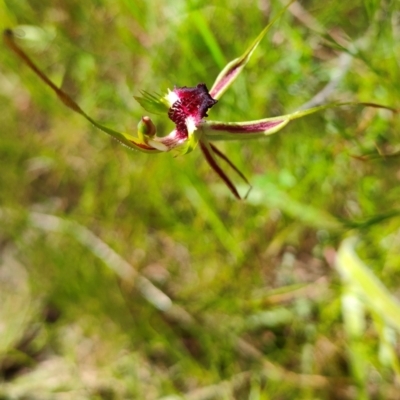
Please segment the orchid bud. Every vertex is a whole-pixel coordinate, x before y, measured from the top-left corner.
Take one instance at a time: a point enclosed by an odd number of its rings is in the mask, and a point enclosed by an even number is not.
[[[137,131],[138,137],[142,142],[146,142],[146,138],[152,138],[155,136],[156,132],[156,128],[150,117],[146,116],[143,116],[137,127]]]

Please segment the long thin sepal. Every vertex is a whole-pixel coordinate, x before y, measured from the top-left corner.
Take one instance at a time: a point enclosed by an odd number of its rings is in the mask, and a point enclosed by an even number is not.
[[[381,108],[389,110],[397,114],[399,110],[388,106],[367,102],[348,102],[346,103],[333,103],[304,110],[300,110],[293,113],[277,117],[263,119],[254,121],[238,122],[207,121],[203,123],[202,130],[209,141],[250,139],[254,139],[274,134],[280,130],[292,120],[301,118],[314,113],[327,109],[344,106],[354,106],[359,105],[367,107]]]
[[[48,87],[50,87],[60,100],[69,108],[73,111],[81,115],[96,127],[119,141],[126,146],[145,152],[159,152],[159,150],[153,148],[144,142],[139,141],[138,139],[125,133],[118,132],[110,128],[103,126],[94,120],[83,111],[80,107],[68,94],[58,87],[43,73],[23,50],[15,43],[13,34],[11,30],[5,30],[3,34],[4,42]]]
[[[258,138],[276,133],[289,123],[290,119],[285,116],[265,119],[256,121],[236,122],[208,121],[202,125],[202,129],[207,138],[212,141],[225,140],[230,140],[251,139]]]
[[[246,50],[240,57],[235,59],[228,63],[225,67],[220,73],[216,79],[210,91],[210,95],[215,99],[219,99],[222,95],[234,81],[241,72],[250,59],[253,53],[263,38],[269,30],[273,24],[277,21],[286,10],[295,0],[291,0],[271,21],[263,30]]]
[[[200,147],[207,161],[210,166],[224,182],[230,190],[235,197],[240,201],[241,198],[236,188],[232,182],[219,165],[216,159],[212,149],[206,139],[199,140]]]

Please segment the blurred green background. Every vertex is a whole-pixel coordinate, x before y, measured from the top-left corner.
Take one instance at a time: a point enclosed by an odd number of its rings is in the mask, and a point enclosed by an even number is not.
[[[399,339],[400,312],[395,297],[400,295],[400,211],[399,116],[382,109],[352,107],[330,110],[295,121],[274,136],[259,141],[217,143],[244,173],[254,187],[247,201],[236,201],[198,152],[173,159],[169,154],[149,155],[128,150],[67,109],[12,52],[2,44],[0,66],[0,399],[11,399],[250,399],[400,399]],[[88,114],[114,129],[133,132],[141,116],[146,114],[132,98],[143,90],[161,93],[174,86],[194,86],[201,81],[210,86],[227,61],[239,56],[284,4],[279,1],[192,1],[98,0],[90,2],[71,0],[0,0],[0,26],[14,29],[20,45],[55,83],[71,94]],[[317,92],[324,101],[371,101],[400,108],[400,14],[398,1],[370,0],[349,2],[312,0],[294,4],[273,27],[240,77],[210,112],[212,120],[239,121],[280,115],[317,102]],[[173,128],[167,117],[154,116],[159,131],[167,133]],[[350,236],[359,238],[355,256],[353,242],[343,241]]]

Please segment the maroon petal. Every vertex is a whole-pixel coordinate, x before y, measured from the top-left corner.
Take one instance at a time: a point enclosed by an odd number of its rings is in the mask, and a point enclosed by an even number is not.
[[[210,142],[210,146],[214,153],[219,157],[225,161],[249,186],[251,186],[249,182],[242,172],[236,167],[228,157],[224,154],[215,146],[211,143]]]
[[[200,147],[207,161],[210,166],[225,183],[235,197],[239,200],[241,199],[241,198],[236,188],[232,182],[218,164],[209,150],[206,145],[206,144],[201,141],[200,142]]]

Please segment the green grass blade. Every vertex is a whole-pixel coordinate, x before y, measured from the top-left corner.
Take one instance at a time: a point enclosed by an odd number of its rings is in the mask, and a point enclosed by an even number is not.
[[[350,238],[343,241],[337,253],[336,267],[344,282],[352,284],[357,292],[365,302],[384,318],[391,325],[400,331],[400,303],[394,298],[383,284],[360,259],[354,250],[355,242],[355,238]]]
[[[226,62],[224,55],[217,41],[216,40],[214,35],[207,23],[203,15],[198,11],[196,11],[192,13],[193,15],[193,20],[196,26],[203,38],[203,39],[207,46],[214,60],[218,66],[222,68]]]

